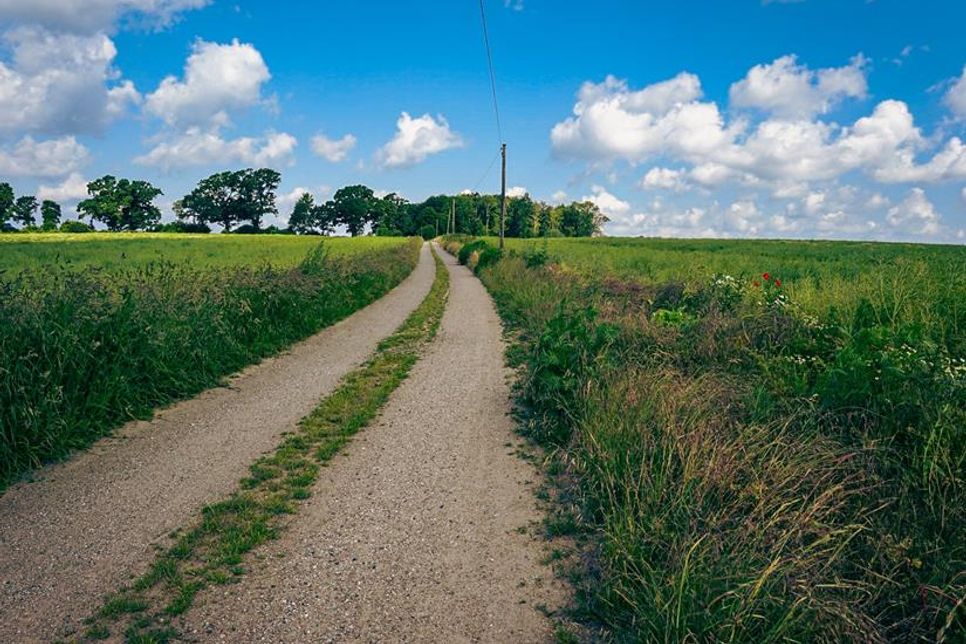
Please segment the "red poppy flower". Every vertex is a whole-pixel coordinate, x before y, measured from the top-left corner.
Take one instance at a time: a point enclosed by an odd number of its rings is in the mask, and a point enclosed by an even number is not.
[[[776,287],[781,287],[781,281],[780,279],[776,279],[775,282]]]
[[[770,274],[767,272],[763,274],[763,277],[765,281],[769,281],[770,279]]]

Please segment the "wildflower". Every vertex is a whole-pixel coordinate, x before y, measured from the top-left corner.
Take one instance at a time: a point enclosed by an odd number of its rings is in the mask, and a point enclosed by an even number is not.
[[[780,279],[776,279],[774,283],[775,283],[775,286],[780,288],[781,286],[781,281]]]
[[[765,281],[769,281],[771,278],[770,279],[770,275],[767,271],[763,274],[763,278]]]

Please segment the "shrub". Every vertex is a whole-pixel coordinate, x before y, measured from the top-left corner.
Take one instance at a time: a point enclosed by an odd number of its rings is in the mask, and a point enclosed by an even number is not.
[[[503,256],[503,251],[498,248],[487,245],[479,251],[479,257],[475,269],[477,273],[488,267],[495,265]]]
[[[86,223],[74,220],[66,220],[61,223],[59,230],[65,233],[84,233],[93,232],[94,229]]]
[[[476,240],[471,242],[462,244],[458,252],[457,258],[460,264],[464,265],[468,265],[469,259],[472,254],[481,251],[488,246],[484,240]]]
[[[431,225],[423,225],[419,230],[419,234],[424,240],[428,241],[436,237],[436,230],[435,226]]]

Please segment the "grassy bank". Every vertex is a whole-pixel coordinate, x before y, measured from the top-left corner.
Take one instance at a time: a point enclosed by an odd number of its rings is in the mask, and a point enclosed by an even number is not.
[[[518,340],[513,354],[523,368],[519,394],[526,433],[553,451],[550,468],[560,479],[558,514],[547,523],[553,533],[572,532],[583,540],[586,556],[574,557],[582,620],[621,641],[829,641],[958,640],[964,636],[966,584],[966,382],[963,304],[966,300],[963,248],[869,247],[863,255],[852,244],[810,257],[811,243],[765,245],[766,254],[743,243],[693,242],[706,247],[665,253],[659,279],[631,267],[656,264],[650,242],[621,242],[617,258],[611,256],[611,239],[520,247],[501,258],[491,253],[479,273]],[[470,265],[484,258],[484,248],[464,256]],[[868,260],[874,256],[892,257],[879,264]],[[596,242],[597,262],[587,261]]]
[[[298,264],[281,266],[249,261],[244,265],[204,267],[192,261],[139,263],[125,268],[87,268],[58,264],[22,270],[0,280],[0,462],[0,487],[39,464],[60,458],[87,445],[128,419],[149,417],[155,408],[193,395],[220,382],[222,378],[313,333],[377,299],[408,275],[418,259],[420,240],[374,244],[360,240],[358,252],[329,252],[329,242],[320,246],[317,239]]]
[[[287,436],[274,453],[261,458],[250,467],[250,475],[227,500],[203,508],[197,521],[179,534],[170,548],[160,554],[145,575],[107,599],[99,611],[88,619],[82,641],[102,640],[123,632],[126,642],[165,642],[177,637],[176,618],[191,607],[196,595],[206,587],[234,582],[245,570],[246,556],[259,545],[277,537],[301,502],[309,497],[321,467],[373,419],[418,360],[426,343],[435,336],[444,312],[449,286],[449,273],[437,257],[435,280],[427,297],[396,332],[380,344],[375,355],[366,364],[347,375],[336,390],[300,423],[300,430]]]
[[[189,262],[199,268],[273,265],[277,268],[296,266],[322,241],[321,237],[282,235],[205,235],[154,233],[95,233],[73,234],[53,233],[27,234],[0,235],[0,276],[12,274],[24,269],[41,269],[54,265],[83,270],[93,268],[114,270],[136,268],[145,264],[162,262],[179,263]],[[332,237],[324,239],[329,256],[333,258],[389,249],[404,242],[401,238],[377,237],[351,238]]]

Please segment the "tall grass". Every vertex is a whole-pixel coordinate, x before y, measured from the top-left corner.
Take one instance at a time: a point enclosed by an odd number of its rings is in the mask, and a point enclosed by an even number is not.
[[[761,271],[745,280],[708,275],[683,281],[653,281],[588,266],[578,271],[566,250],[553,247],[513,253],[479,273],[518,339],[514,354],[523,367],[519,396],[525,431],[550,449],[556,469],[563,469],[561,498],[573,506],[577,531],[589,536],[578,587],[583,618],[602,626],[618,641],[958,641],[966,635],[966,369],[960,304],[966,297],[960,275],[929,284],[898,262],[881,278],[893,286],[859,292],[848,307],[802,305],[790,294],[762,283]],[[825,274],[824,281],[842,298],[850,281]],[[601,245],[600,265],[608,266],[606,244]],[[691,256],[682,252],[677,261],[686,266]]]
[[[113,270],[56,265],[22,271],[0,283],[0,451],[0,485],[37,466],[84,447],[128,419],[149,417],[154,408],[195,394],[218,383],[220,379],[340,319],[384,294],[412,271],[419,253],[418,239],[349,256],[330,258],[320,245],[295,267],[243,266],[199,269],[195,264],[160,262]]]

